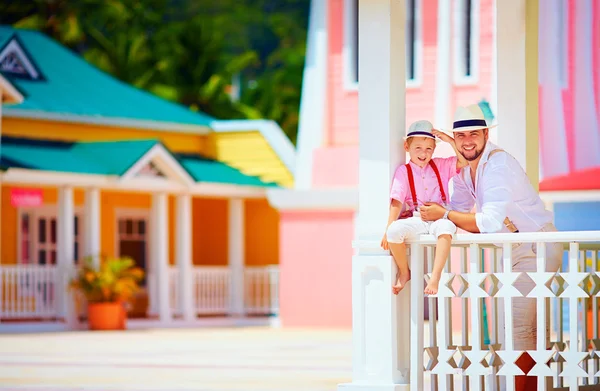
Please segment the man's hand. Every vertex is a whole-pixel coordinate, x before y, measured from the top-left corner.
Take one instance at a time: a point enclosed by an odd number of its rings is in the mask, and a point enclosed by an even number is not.
[[[441,219],[444,215],[446,211],[444,207],[439,204],[435,203],[426,203],[420,207],[420,214],[423,221],[435,221]]]
[[[389,245],[387,239],[387,234],[385,233],[383,237],[380,246],[385,250],[389,250]]]
[[[443,141],[449,143],[454,143],[454,139],[449,135],[441,131],[434,129],[433,128],[432,133],[433,135],[439,138]]]

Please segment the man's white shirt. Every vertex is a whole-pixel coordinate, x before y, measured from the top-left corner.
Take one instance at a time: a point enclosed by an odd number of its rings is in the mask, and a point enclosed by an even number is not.
[[[506,152],[495,152],[490,158],[490,152],[501,148],[488,141],[478,165],[476,175],[475,188],[472,183],[470,166],[463,168],[460,174],[453,177],[453,191],[449,208],[461,212],[470,212],[476,204],[476,223],[481,233],[510,232],[503,223],[506,217],[510,219],[520,232],[534,232],[539,230],[545,225],[553,222],[553,214],[545,209],[543,202],[533,187],[525,172],[517,160]]]

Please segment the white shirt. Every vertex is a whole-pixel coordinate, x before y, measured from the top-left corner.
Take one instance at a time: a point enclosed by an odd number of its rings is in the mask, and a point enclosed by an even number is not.
[[[453,177],[453,191],[449,209],[462,212],[469,212],[476,204],[476,224],[481,233],[510,232],[504,225],[504,220],[507,216],[520,232],[534,232],[539,230],[545,225],[553,222],[553,213],[546,210],[544,204],[518,161],[508,153],[503,151],[496,152],[490,157],[490,152],[500,148],[488,141],[477,167],[476,176],[476,189],[472,184],[470,166],[464,167],[460,174]]]

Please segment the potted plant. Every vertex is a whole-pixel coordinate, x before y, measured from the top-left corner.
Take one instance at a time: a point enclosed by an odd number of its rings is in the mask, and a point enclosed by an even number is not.
[[[97,268],[92,259],[86,259],[81,263],[76,276],[71,282],[71,288],[79,291],[86,298],[88,310],[88,322],[90,330],[114,330],[125,329],[126,312],[124,306],[139,289],[139,283],[144,275],[143,269],[135,266],[134,261],[130,258],[110,258],[102,257]]]

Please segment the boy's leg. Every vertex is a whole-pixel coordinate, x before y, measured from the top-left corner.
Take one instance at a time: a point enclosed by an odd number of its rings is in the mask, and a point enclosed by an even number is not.
[[[441,219],[430,224],[429,231],[430,233],[437,237],[437,242],[433,267],[432,274],[430,279],[424,291],[427,294],[437,294],[442,273],[451,248],[451,242],[453,237],[456,232],[456,225],[447,219]]]
[[[387,234],[387,238],[390,250],[398,267],[398,274],[396,282],[393,287],[393,293],[398,294],[410,279],[410,271],[406,251],[406,246],[404,242],[407,239],[412,239],[417,235],[422,234],[427,232],[427,224],[422,221],[420,217],[412,217],[405,219],[397,220],[388,227]]]

